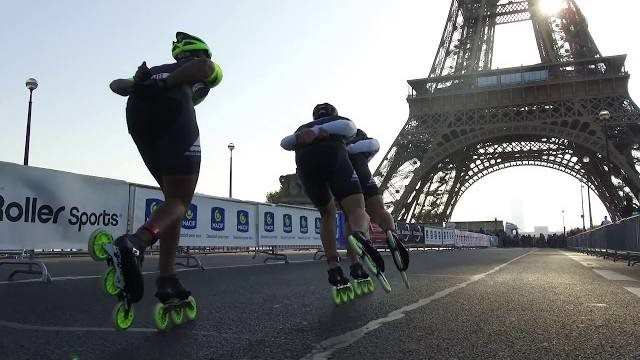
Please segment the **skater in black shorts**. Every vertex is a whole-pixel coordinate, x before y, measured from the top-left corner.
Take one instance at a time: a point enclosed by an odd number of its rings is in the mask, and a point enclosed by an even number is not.
[[[295,150],[296,158],[297,172],[306,194],[321,214],[321,238],[328,264],[329,282],[335,286],[344,286],[349,284],[349,280],[345,277],[339,265],[335,239],[336,229],[336,206],[334,199],[340,204],[348,220],[350,235],[359,242],[368,246],[368,230],[369,218],[365,211],[365,206],[360,183],[349,159],[345,143],[350,138],[356,134],[356,128],[352,121],[338,115],[336,108],[327,103],[317,105],[313,111],[313,121],[299,127],[294,134],[285,137],[280,144],[285,150]],[[375,251],[376,262],[383,270],[384,264],[379,254]]]
[[[156,295],[163,303],[170,298],[186,299],[190,293],[180,283],[176,277],[174,267],[176,251],[179,239],[181,222],[190,204],[198,179],[200,167],[200,150],[199,133],[194,107],[206,97],[210,89],[218,85],[223,77],[221,67],[211,61],[211,51],[205,42],[194,36],[178,31],[172,47],[172,54],[176,62],[149,68],[144,61],[132,79],[116,79],[109,85],[112,91],[123,96],[128,96],[126,115],[129,132],[145,164],[159,185],[165,197],[164,203],[154,211],[149,220],[133,234],[126,234],[118,238],[115,243],[125,261],[122,270],[126,290],[130,295],[130,302],[138,302],[143,294],[141,267],[144,250],[161,239],[159,266],[160,274],[156,281],[158,289]]]
[[[384,203],[377,184],[374,180],[368,165],[369,162],[379,150],[380,146],[376,139],[368,137],[366,133],[358,128],[356,135],[348,141],[347,148],[352,165],[359,179],[365,201],[366,210],[372,221],[382,228],[385,232],[389,230],[395,232],[395,227],[393,219],[389,212],[384,208]]]

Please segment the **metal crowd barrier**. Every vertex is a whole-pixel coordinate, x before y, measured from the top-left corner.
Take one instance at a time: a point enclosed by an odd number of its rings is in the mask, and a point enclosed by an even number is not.
[[[623,260],[630,266],[640,263],[640,215],[636,215],[611,224],[606,225],[572,236],[567,239],[567,247],[576,251],[614,261]]]

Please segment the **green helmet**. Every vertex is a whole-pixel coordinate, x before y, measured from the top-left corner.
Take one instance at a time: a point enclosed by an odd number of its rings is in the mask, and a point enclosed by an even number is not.
[[[186,57],[189,53],[200,52],[204,52],[210,60],[212,54],[207,44],[201,39],[195,36],[182,32],[176,32],[176,41],[173,42],[172,47],[172,52],[173,58],[177,60]]]

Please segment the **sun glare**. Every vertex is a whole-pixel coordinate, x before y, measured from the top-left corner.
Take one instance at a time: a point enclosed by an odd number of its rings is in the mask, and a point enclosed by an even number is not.
[[[560,11],[566,7],[566,0],[539,0],[538,5],[540,10],[543,15],[557,15]]]

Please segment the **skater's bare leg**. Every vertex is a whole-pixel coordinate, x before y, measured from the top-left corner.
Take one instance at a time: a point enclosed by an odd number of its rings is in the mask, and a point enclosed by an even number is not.
[[[368,235],[369,217],[365,210],[365,205],[363,195],[361,193],[348,196],[341,200],[341,206],[345,213],[349,228],[351,232],[358,231],[364,233],[368,239]]]
[[[395,225],[393,219],[391,215],[384,207],[383,199],[381,195],[377,195],[369,197],[365,200],[366,210],[372,221],[382,228],[385,232],[390,230],[395,232]]]
[[[335,219],[336,215],[336,208],[333,199],[326,205],[318,208],[321,215],[320,235],[329,269],[339,265],[337,264],[338,256],[335,236],[336,234],[336,223]]]
[[[198,179],[197,175],[193,176],[163,176],[161,185],[165,198],[165,202],[157,209],[154,212],[146,224],[137,231],[136,235],[143,240],[145,246],[151,246],[161,238],[161,244],[159,266],[160,276],[174,274],[175,254],[179,240],[180,230],[180,222],[185,215],[193,196]]]

